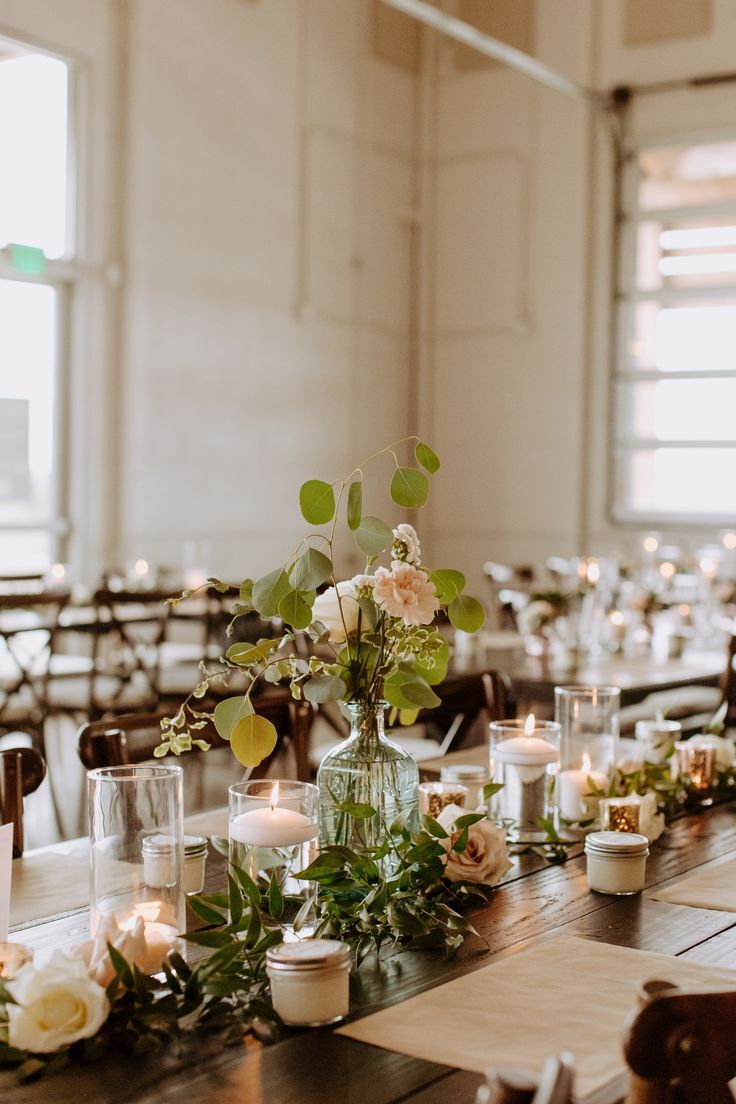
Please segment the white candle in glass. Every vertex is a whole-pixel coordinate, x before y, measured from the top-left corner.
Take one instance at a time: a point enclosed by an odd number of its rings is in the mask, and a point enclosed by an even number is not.
[[[534,735],[535,727],[535,715],[530,713],[525,723],[524,734],[501,741],[492,747],[491,756],[493,760],[515,766],[521,779],[525,782],[532,782],[541,777],[548,765],[557,761],[558,751],[555,745],[543,738]]]
[[[278,806],[278,781],[274,786],[268,806],[249,810],[234,817],[230,822],[229,830],[231,838],[247,845],[275,848],[288,847],[307,842],[318,835],[318,824],[299,811]]]
[[[558,805],[563,818],[574,821],[589,818],[596,815],[600,798],[592,793],[593,788],[604,791],[608,789],[608,775],[601,771],[591,769],[590,759],[586,752],[583,757],[582,768],[562,771],[558,776]]]
[[[162,906],[160,901],[151,901],[134,906],[129,915],[118,921],[118,927],[121,932],[127,932],[136,937],[141,933],[145,944],[134,956],[135,963],[142,972],[151,973],[159,971],[166,960],[169,952],[178,941],[178,933],[176,927],[152,918],[160,916]]]

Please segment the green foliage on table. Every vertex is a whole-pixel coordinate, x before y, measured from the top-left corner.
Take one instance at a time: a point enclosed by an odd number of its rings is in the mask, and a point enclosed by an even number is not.
[[[238,591],[233,620],[250,612],[284,624],[279,639],[262,639],[253,644],[235,644],[227,649],[220,668],[211,671],[202,663],[200,681],[175,715],[162,721],[162,738],[155,755],[182,754],[196,747],[206,751],[208,744],[196,735],[213,718],[219,736],[228,741],[241,764],[254,768],[274,750],[277,735],[270,722],[258,717],[254,690],[262,683],[288,682],[293,696],[318,705],[337,700],[376,703],[385,699],[394,709],[394,719],[404,724],[414,723],[418,710],[437,707],[441,698],[431,689],[444,679],[450,652],[434,623],[414,624],[409,615],[388,612],[386,597],[373,599],[377,559],[386,552],[393,574],[397,562],[429,591],[427,623],[443,608],[453,628],[473,633],[483,626],[486,615],[480,601],[465,593],[465,575],[451,568],[431,569],[420,562],[419,544],[413,529],[408,541],[381,519],[363,513],[365,470],[374,463],[388,458],[393,466],[388,488],[393,502],[400,508],[413,510],[426,505],[432,478],[440,468],[440,459],[427,443],[413,436],[383,448],[359,464],[346,477],[330,482],[315,478],[303,482],[298,498],[303,519],[311,526],[330,526],[326,532],[310,532],[302,539],[285,562],[258,579],[245,579],[236,587],[212,577],[205,585],[220,593]],[[365,557],[365,572],[348,583],[339,583],[334,563],[337,525],[344,518],[349,533]],[[246,692],[220,702],[213,714],[193,704],[207,695],[211,682],[226,679],[235,670],[246,677]],[[337,626],[326,627],[315,612],[318,590],[326,584],[336,589]],[[414,463],[401,463],[396,451],[408,443],[414,445]],[[308,654],[294,646],[299,633],[309,640]],[[195,592],[187,591],[177,602]]]

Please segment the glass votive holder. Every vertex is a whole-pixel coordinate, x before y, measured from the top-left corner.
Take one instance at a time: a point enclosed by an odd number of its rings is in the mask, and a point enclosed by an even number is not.
[[[469,811],[477,810],[483,803],[483,790],[489,780],[489,767],[471,764],[455,764],[441,767],[440,776],[440,781],[458,784],[466,788],[467,794],[465,801],[465,806]]]
[[[351,952],[348,944],[339,940],[319,939],[305,939],[298,942],[282,943],[268,950],[266,968],[270,983],[273,1008],[286,1025],[317,1027],[337,1022],[346,1016],[349,1008],[349,976],[351,964]]]
[[[617,687],[555,686],[555,719],[561,726],[561,770],[581,768],[587,755],[590,770],[608,774],[616,761],[619,725],[620,691]]]
[[[675,744],[680,738],[683,726],[677,721],[660,719],[662,720],[641,720],[636,722],[635,731],[636,738],[642,745],[645,759],[651,762],[662,762],[670,755]]]
[[[161,834],[146,837],[143,843],[144,877],[149,886],[156,887],[165,885],[171,869],[171,849],[177,845],[171,838]],[[183,839],[184,858],[183,877],[185,896],[203,893],[208,843],[205,837],[185,835]]]
[[[601,829],[605,831],[633,833],[639,833],[641,814],[641,798],[638,794],[637,795],[619,796],[601,799],[599,803],[599,813],[601,824]]]
[[[560,725],[550,721],[536,721],[532,714],[526,721],[520,719],[494,722],[489,725],[490,739],[490,772],[492,781],[502,786],[490,800],[490,815],[497,821],[506,825],[512,838],[525,842],[542,841],[546,836],[539,819],[550,819],[553,813],[553,791],[559,760]]]
[[[101,767],[88,773],[88,785],[91,856],[90,929],[93,940],[98,937],[123,949],[123,953],[145,973],[158,973],[171,950],[182,951],[181,933],[185,924],[183,868],[182,768],[177,766],[139,766]],[[166,837],[167,849],[156,864],[155,874],[146,858],[147,841],[152,837]]]
[[[313,931],[316,918],[316,883],[297,878],[296,874],[308,867],[318,854],[319,819],[319,788],[314,784],[289,780],[274,781],[269,779],[240,783],[229,787],[229,859],[232,866],[242,870],[262,889],[274,880],[284,899],[280,916],[273,918],[281,928],[285,939],[303,938]]]
[[[0,978],[9,979],[15,976],[22,967],[33,959],[33,951],[23,944],[11,942],[0,942]]]
[[[465,808],[468,792],[467,787],[457,782],[451,782],[440,781],[419,783],[419,809],[422,814],[436,819],[445,807],[453,804]]]
[[[700,744],[696,738],[675,743],[675,756],[674,765],[676,776],[702,805],[712,804],[713,800],[712,792],[716,784],[717,774],[717,749],[709,744]]]

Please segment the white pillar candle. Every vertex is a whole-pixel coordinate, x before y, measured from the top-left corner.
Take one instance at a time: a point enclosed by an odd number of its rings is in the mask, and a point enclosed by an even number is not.
[[[265,808],[250,810],[234,817],[230,822],[230,837],[244,844],[274,848],[288,847],[307,842],[318,835],[318,825],[303,814],[290,809],[269,806]]]
[[[588,757],[584,756],[582,769],[571,769],[560,772],[557,779],[558,787],[557,793],[560,812],[565,819],[576,821],[597,816],[599,797],[592,793],[593,788],[607,792],[609,780],[607,774],[590,768]]]

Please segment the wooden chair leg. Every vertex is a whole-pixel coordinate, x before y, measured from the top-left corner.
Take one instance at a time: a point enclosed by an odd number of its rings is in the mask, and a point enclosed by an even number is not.
[[[23,852],[24,841],[23,834],[23,758],[20,751],[7,750],[0,754],[0,819],[3,825],[13,824],[13,858],[20,857]]]

